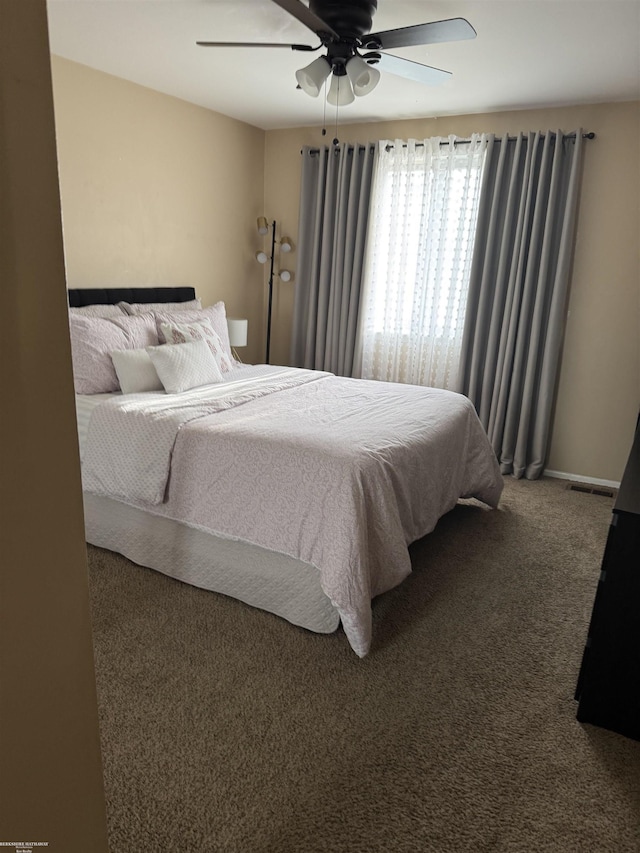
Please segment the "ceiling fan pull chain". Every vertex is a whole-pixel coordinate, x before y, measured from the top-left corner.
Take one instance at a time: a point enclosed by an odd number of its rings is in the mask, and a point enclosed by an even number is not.
[[[326,130],[326,114],[327,92],[327,83],[326,78],[324,82],[323,103],[323,119],[322,136],[326,136],[327,131]]]

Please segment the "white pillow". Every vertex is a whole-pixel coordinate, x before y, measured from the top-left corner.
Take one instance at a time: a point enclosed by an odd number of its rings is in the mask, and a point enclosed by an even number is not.
[[[133,315],[155,311],[179,312],[189,310],[201,310],[202,306],[200,298],[183,302],[151,303],[130,303],[122,301],[118,304],[125,314]]]
[[[147,351],[162,383],[167,393],[178,393],[199,386],[223,381],[222,375],[214,357],[206,342],[202,339],[185,343],[147,347]]]
[[[111,356],[121,389],[124,394],[152,391],[163,390],[163,385],[151,359],[146,349],[112,351]]]
[[[200,321],[194,321],[186,323],[174,322],[169,323],[161,322],[160,327],[161,333],[167,343],[172,344],[184,343],[189,341],[205,339],[222,373],[228,373],[234,366],[225,351],[221,340],[208,318]]]

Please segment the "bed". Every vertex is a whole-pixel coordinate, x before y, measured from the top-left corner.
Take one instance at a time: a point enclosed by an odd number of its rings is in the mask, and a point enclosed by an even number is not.
[[[436,389],[338,377],[330,373],[267,365],[243,365],[234,360],[224,336],[224,304],[200,310],[192,288],[70,291],[78,425],[82,467],[87,541],[195,586],[228,595],[317,633],[331,633],[341,624],[352,649],[362,658],[371,648],[371,600],[401,583],[411,571],[408,545],[433,530],[439,518],[454,507],[459,499],[473,497],[495,508],[503,486],[495,456],[471,403],[464,396]],[[148,352],[166,386],[134,393],[78,382],[83,370],[74,343],[75,326],[81,326],[90,345],[95,344],[97,327],[129,336],[127,346],[136,353]],[[169,339],[169,330],[209,327],[207,316],[219,334],[214,339],[230,357],[217,380],[183,389],[181,369],[166,376],[164,360],[208,354],[204,340]],[[125,321],[115,315],[88,320],[74,316],[96,305],[136,306],[135,319]],[[165,330],[155,345],[151,338],[154,328]],[[182,315],[179,302],[194,307]]]

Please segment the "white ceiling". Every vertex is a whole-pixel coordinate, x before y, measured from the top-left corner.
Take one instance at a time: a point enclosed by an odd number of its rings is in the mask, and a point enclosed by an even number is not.
[[[375,91],[340,109],[340,123],[362,122],[640,99],[640,0],[415,0],[379,0],[372,30],[377,31],[454,17],[466,17],[478,33],[476,40],[391,50],[387,52],[453,72],[453,77],[441,86],[430,87],[385,73]],[[58,55],[200,105],[265,129],[324,124],[324,102],[296,89],[295,72],[319,55],[275,49],[202,48],[195,45],[196,40],[273,41],[317,45],[315,35],[270,0],[48,0],[51,51]],[[332,122],[336,109],[326,105],[327,120]]]

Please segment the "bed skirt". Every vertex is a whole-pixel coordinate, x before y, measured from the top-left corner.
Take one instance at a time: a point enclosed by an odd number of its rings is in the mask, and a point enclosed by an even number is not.
[[[337,629],[340,619],[338,612],[320,586],[320,572],[312,565],[249,543],[219,537],[207,532],[106,497],[85,493],[84,500],[86,542],[119,553],[136,563],[197,587],[229,596],[283,618],[295,625],[317,633],[332,633]]]

